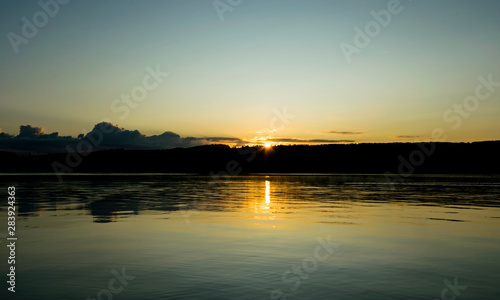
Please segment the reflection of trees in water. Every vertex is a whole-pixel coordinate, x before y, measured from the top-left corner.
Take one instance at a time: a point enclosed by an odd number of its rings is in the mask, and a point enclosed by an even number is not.
[[[119,178],[112,176],[101,176],[100,178],[70,179],[61,184],[46,180],[27,179],[10,184],[17,186],[19,191],[15,198],[19,217],[32,217],[48,211],[69,211],[88,210],[93,217],[93,221],[99,223],[117,222],[121,218],[126,218],[145,210],[167,212],[182,210],[189,211],[233,211],[248,210],[258,204],[274,207],[273,213],[282,213],[292,208],[296,201],[349,202],[393,202],[412,203],[418,205],[432,205],[447,206],[452,205],[499,206],[498,189],[499,178],[487,177],[412,176],[403,184],[396,184],[393,189],[386,183],[383,175],[345,175],[330,176],[239,176],[229,177],[225,180],[214,180],[209,176],[144,176],[140,177],[126,176]],[[6,203],[0,203],[0,208],[4,210]]]
[[[123,216],[125,217],[129,215],[139,215],[139,203],[133,202],[129,202],[118,199],[107,199],[94,201],[90,203],[87,207],[93,217],[93,221],[97,223],[101,223],[116,222],[119,217]]]
[[[45,196],[43,190],[39,190],[34,188],[18,188],[23,186],[20,184],[16,184],[17,189],[16,194],[16,208],[18,216],[23,217],[36,216],[37,212],[48,210],[56,210],[56,202],[50,202],[46,201]]]
[[[145,180],[148,176],[139,176],[142,181],[133,176],[116,177],[112,176],[81,176],[85,179],[69,178],[62,184],[52,180],[47,180],[47,176],[23,176],[23,180],[9,184],[16,186],[19,192],[16,198],[18,217],[38,217],[44,212],[50,212],[88,210],[93,217],[94,222],[102,223],[115,222],[119,219],[133,215],[138,215],[141,210],[168,211],[179,210],[179,201],[189,196],[186,187],[180,184],[183,180],[166,179],[155,175],[155,180]],[[5,208],[5,203],[0,203],[0,209]]]
[[[179,205],[178,200],[175,194],[169,196],[165,196],[160,194],[153,195],[149,194],[143,197],[137,196],[131,196],[131,193],[121,193],[110,196],[103,199],[90,202],[86,207],[94,218],[93,221],[97,223],[102,223],[115,222],[119,219],[128,217],[134,215],[138,215],[140,211],[148,210],[157,211],[163,211],[167,212],[179,210]],[[137,189],[134,193],[139,193],[140,189]]]

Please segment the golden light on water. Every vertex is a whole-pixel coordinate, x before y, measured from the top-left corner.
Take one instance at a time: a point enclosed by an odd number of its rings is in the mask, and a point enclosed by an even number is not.
[[[271,201],[270,194],[270,181],[266,180],[265,182],[266,186],[265,195],[266,209],[269,209],[270,199]]]

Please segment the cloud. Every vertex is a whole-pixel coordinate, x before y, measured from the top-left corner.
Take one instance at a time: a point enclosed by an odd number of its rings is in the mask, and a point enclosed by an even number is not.
[[[82,138],[89,141],[93,146],[97,148],[101,147],[108,148],[136,148],[136,147],[140,148],[142,143],[141,143],[146,137],[137,130],[132,131],[121,128],[117,125],[110,123],[106,122],[102,122],[95,125],[93,129]]]
[[[30,125],[20,125],[19,135],[11,135],[0,131],[0,151],[4,151],[40,153],[57,153],[73,151],[92,151],[115,149],[137,150],[182,148],[213,144],[224,144],[229,145],[242,146],[256,143],[234,137],[225,137],[221,136],[207,137],[182,137],[178,134],[170,131],[157,135],[147,136],[136,130],[129,130],[112,123],[106,122],[102,122],[95,125],[91,131],[85,134],[81,134],[77,137],[61,136],[57,132],[47,133],[43,127],[38,127]],[[277,143],[300,144],[318,144],[351,143],[356,142],[352,140],[307,139],[295,138],[285,138],[276,137],[272,138],[268,138],[267,141]]]
[[[96,140],[96,137],[102,136],[99,146],[104,149],[114,148],[135,149],[162,149],[190,147],[215,143],[221,143],[242,144],[245,142],[238,138],[224,137],[204,137],[200,138],[192,137],[187,137],[183,138],[179,135],[170,131],[167,131],[159,135],[147,136],[143,135],[137,130],[132,131],[124,129],[114,124],[106,122],[103,122],[96,125],[91,132],[84,136],[84,139],[88,139],[89,141]]]
[[[0,127],[0,139],[5,139],[12,138],[13,136],[9,134],[2,132],[2,130]]]
[[[400,136],[395,136],[395,138],[400,139],[410,139],[419,138],[422,136],[418,135],[398,135]]]
[[[94,150],[118,148],[122,148],[130,150],[145,149],[162,149],[169,148],[184,147],[184,141],[179,135],[169,131],[159,135],[147,136],[141,133],[137,130],[128,130],[114,124],[106,122],[102,122],[95,125],[93,129],[82,138],[85,139],[93,144]],[[190,141],[188,144],[192,144]]]
[[[238,146],[242,146],[247,144],[248,142],[239,138],[225,137],[206,137],[200,139],[203,140],[207,143],[215,143],[230,144],[234,144]]]
[[[71,137],[61,136],[56,132],[48,134],[45,131],[43,127],[36,127],[29,125],[21,125],[20,128],[19,134],[16,136],[0,132],[0,150],[4,151],[23,152],[49,153],[54,152],[63,152],[67,144],[76,142],[77,140]]]
[[[207,137],[203,139],[205,139],[211,141],[218,142],[229,141],[233,142],[237,142],[244,141],[238,138],[220,137]]]
[[[28,138],[33,137],[37,137],[41,136],[46,135],[44,128],[38,127],[34,127],[30,125],[21,125],[20,127],[20,131],[18,137],[24,137]]]
[[[364,132],[345,131],[328,131],[326,132],[321,132],[324,134],[329,134],[346,135],[357,135],[364,134]]]
[[[341,143],[352,143],[356,141],[352,140],[338,140],[318,139],[310,139],[290,138],[267,138],[266,141],[280,143],[295,143],[316,144],[320,144]]]

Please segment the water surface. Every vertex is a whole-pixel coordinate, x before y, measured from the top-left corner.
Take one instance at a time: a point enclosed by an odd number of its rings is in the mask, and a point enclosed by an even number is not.
[[[142,175],[68,175],[61,184],[51,176],[0,175],[5,198],[0,205],[0,223],[6,224],[7,186],[16,185],[18,210],[17,225],[17,249],[16,298],[6,291],[6,280],[2,280],[1,299],[108,299],[107,293],[114,299],[286,299],[345,299],[454,299],[500,299],[500,265],[500,176],[418,176],[396,185],[389,185],[383,176],[363,175],[295,176],[240,176],[215,181],[206,176]],[[116,277],[111,271],[122,273],[123,267],[129,279],[124,284],[114,280],[115,292],[110,292],[109,281]],[[7,270],[7,247],[0,248],[0,268]],[[456,279],[460,289],[450,289]],[[1,225],[0,234],[6,233],[6,226]],[[3,235],[0,246],[6,242]]]

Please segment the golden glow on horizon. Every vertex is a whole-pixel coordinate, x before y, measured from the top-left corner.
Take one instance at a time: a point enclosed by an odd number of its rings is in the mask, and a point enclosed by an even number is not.
[[[265,143],[267,144],[264,144],[264,147],[268,149],[272,147],[273,146],[269,143]],[[268,182],[269,181],[266,181],[266,187]]]

